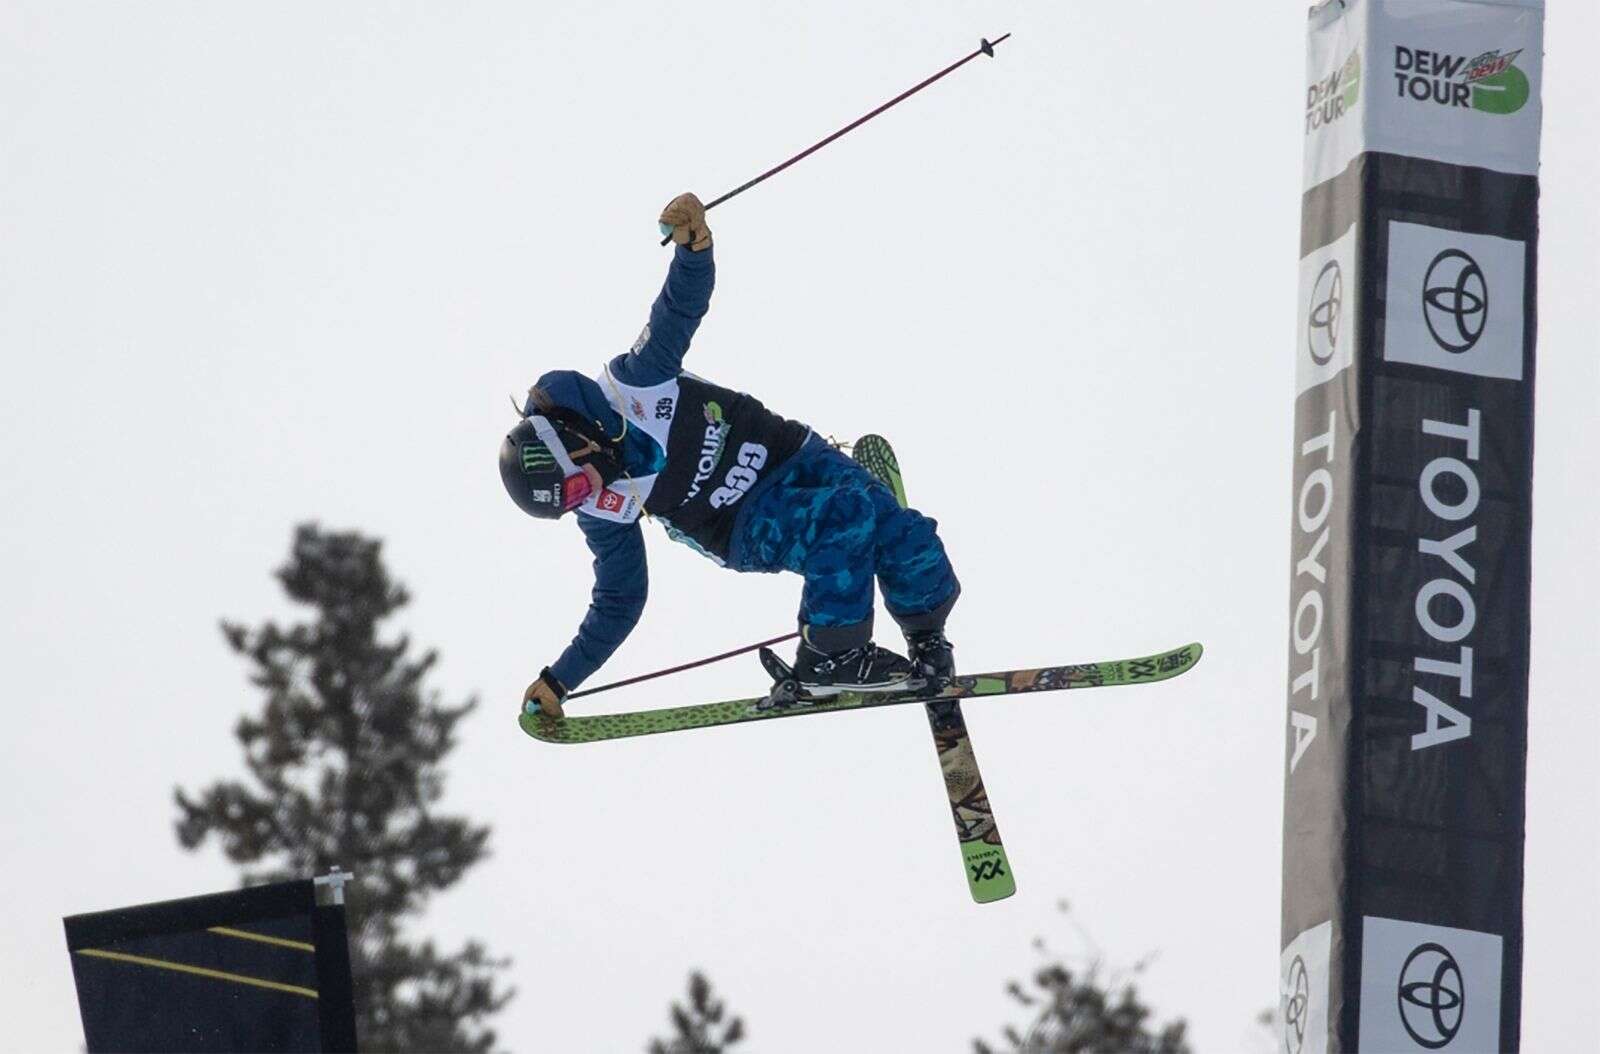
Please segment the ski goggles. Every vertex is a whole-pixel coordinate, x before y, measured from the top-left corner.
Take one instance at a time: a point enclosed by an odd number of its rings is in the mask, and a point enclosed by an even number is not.
[[[593,494],[593,486],[589,476],[580,471],[575,474],[567,476],[563,481],[562,494],[563,503],[562,508],[563,512],[571,511],[584,503]]]
[[[594,492],[594,486],[589,476],[573,461],[565,443],[551,420],[547,416],[535,414],[528,417],[542,443],[552,456],[563,475],[563,479],[560,491],[561,512],[565,513],[581,506]]]

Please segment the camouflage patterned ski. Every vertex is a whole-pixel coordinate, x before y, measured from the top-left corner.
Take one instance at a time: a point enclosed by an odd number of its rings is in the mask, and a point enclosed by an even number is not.
[[[881,693],[841,693],[835,696],[787,704],[771,702],[767,695],[728,701],[633,712],[553,718],[521,714],[520,725],[529,736],[549,743],[585,743],[700,728],[897,705],[1088,688],[1136,685],[1168,680],[1189,671],[1202,657],[1202,646],[1196,643],[1140,658],[959,676],[937,690]]]
[[[954,823],[971,896],[979,904],[1007,898],[1016,892],[1015,880],[987,794],[959,701],[925,703],[925,710],[932,733]],[[907,507],[907,497],[897,458],[887,439],[871,433],[853,443],[852,457],[892,490],[900,506]]]

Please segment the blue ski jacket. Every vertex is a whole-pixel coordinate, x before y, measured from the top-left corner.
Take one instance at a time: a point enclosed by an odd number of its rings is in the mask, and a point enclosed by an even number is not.
[[[574,516],[593,555],[594,584],[589,607],[575,637],[549,670],[569,690],[577,687],[607,661],[637,624],[646,603],[648,582],[645,545],[640,522],[621,524],[581,515]],[[675,378],[683,371],[683,358],[708,308],[716,277],[711,247],[697,253],[677,245],[664,285],[651,308],[648,326],[631,350],[609,361],[611,376],[624,385],[646,387]],[[609,404],[598,382],[575,371],[559,370],[544,374],[536,382],[556,403],[598,419],[613,435],[623,429],[623,419]],[[623,465],[630,476],[641,477],[660,470],[665,461],[665,451],[641,429],[629,428],[624,436]],[[748,508],[778,473],[772,473],[757,483],[743,504]]]

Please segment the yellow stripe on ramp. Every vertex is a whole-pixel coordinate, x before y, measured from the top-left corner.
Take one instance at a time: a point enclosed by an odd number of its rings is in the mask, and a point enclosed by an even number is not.
[[[208,927],[209,932],[225,936],[255,941],[271,945],[309,952],[315,952],[315,946],[310,943],[277,937],[226,927]]]
[[[180,963],[123,953],[96,949],[78,949],[77,954],[186,973],[218,980],[254,986],[316,999],[319,993],[312,989]]]

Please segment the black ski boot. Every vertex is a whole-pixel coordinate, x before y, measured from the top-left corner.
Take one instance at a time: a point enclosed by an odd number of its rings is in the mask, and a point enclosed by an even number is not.
[[[861,646],[833,653],[826,653],[816,649],[803,639],[798,646],[793,676],[805,694],[814,697],[828,697],[844,692],[887,692],[916,687],[912,680],[913,668],[909,660],[869,642]]]
[[[906,633],[908,657],[915,671],[915,675],[930,680],[949,680],[956,675],[952,645],[941,629]]]
[[[926,685],[937,688],[953,679],[955,675],[953,648],[941,629],[910,632],[906,633],[909,657],[914,669],[914,676],[923,680]],[[953,701],[927,703],[928,717],[936,735],[963,729],[959,703]]]

